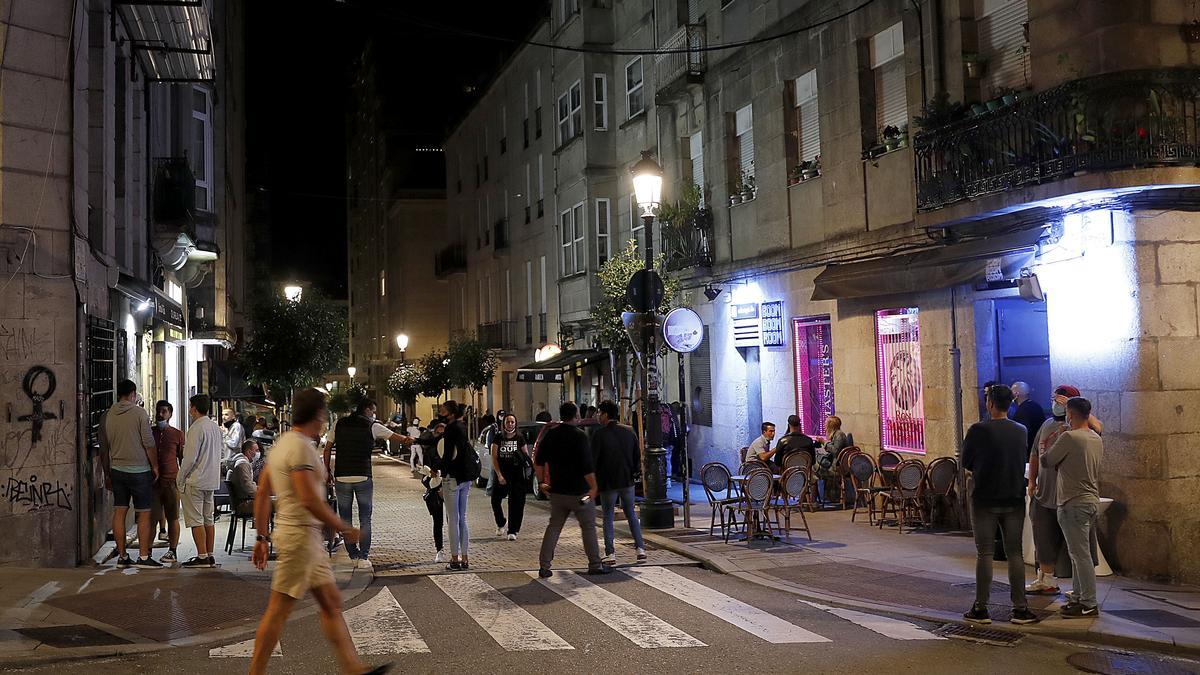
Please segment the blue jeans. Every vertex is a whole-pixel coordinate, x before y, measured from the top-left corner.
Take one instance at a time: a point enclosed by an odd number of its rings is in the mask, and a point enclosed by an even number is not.
[[[452,478],[447,477],[443,482],[442,490],[444,499],[450,539],[451,557],[467,556],[468,552],[468,543],[469,539],[467,521],[468,496],[472,481],[467,481],[459,483]]]
[[[614,538],[614,526],[615,508],[619,500],[627,520],[637,548],[645,548],[639,520],[635,510],[634,485],[625,488],[600,492],[600,498],[603,509],[603,527],[605,547],[605,555],[615,553]]]
[[[1097,515],[1097,505],[1093,503],[1084,503],[1077,500],[1059,506],[1057,510],[1057,518],[1063,534],[1072,564],[1072,589],[1083,607],[1089,609],[1097,607],[1095,569],[1090,547],[1091,535]]]
[[[356,544],[346,543],[346,551],[352,559],[368,558],[371,542],[371,524],[373,504],[373,480],[369,478],[365,481],[350,483],[339,481],[335,482],[335,487],[339,514],[342,520],[352,524],[351,520],[353,503],[357,500],[359,521],[359,528],[361,533],[360,542]]]

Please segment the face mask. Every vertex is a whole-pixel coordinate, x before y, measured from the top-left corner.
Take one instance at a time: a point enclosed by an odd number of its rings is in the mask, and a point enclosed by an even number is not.
[[[159,420],[156,422],[158,429],[162,429],[166,427],[168,423],[166,420]]]
[[[231,428],[234,423],[234,421],[233,420],[229,420],[224,423],[225,428]]]
[[[1057,418],[1063,418],[1066,414],[1066,410],[1065,406],[1060,404],[1056,402],[1052,402],[1052,415]]]
[[[371,415],[367,417],[367,420],[372,423],[376,422],[377,417],[375,415]]]

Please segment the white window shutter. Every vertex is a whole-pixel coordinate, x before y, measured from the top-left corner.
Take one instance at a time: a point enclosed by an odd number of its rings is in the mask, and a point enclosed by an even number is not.
[[[698,131],[689,138],[691,167],[692,171],[693,183],[700,188],[701,198],[701,205],[704,201],[704,172],[703,157],[702,134]]]
[[[981,58],[988,62],[983,84],[983,96],[991,96],[993,91],[1000,88],[1022,89],[1027,85],[1027,76],[1024,25],[1028,20],[1028,0],[985,0],[983,14],[977,23]]]
[[[815,96],[800,105],[800,161],[810,161],[820,154],[820,133],[818,100]]]
[[[886,126],[891,125],[901,127],[907,124],[907,108],[905,78],[905,65],[903,59],[898,59],[885,64],[876,70],[877,96],[877,128],[881,129]]]

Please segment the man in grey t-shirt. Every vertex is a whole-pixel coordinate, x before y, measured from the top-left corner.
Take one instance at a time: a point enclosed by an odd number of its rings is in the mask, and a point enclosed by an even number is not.
[[[1094,565],[1089,544],[1099,502],[1099,470],[1103,455],[1102,439],[1088,425],[1092,403],[1081,397],[1072,397],[1066,403],[1066,417],[1070,430],[1062,434],[1051,448],[1041,459],[1042,466],[1056,468],[1057,517],[1072,561],[1072,581],[1073,593],[1061,612],[1065,618],[1095,617],[1098,613]]]

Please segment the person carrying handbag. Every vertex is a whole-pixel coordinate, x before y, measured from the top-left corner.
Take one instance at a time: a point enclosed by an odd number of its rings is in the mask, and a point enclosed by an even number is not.
[[[527,492],[529,491],[532,465],[523,435],[517,429],[517,419],[511,412],[501,420],[502,430],[493,436],[490,451],[494,482],[491,495],[491,503],[497,528],[496,537],[506,537],[510,541],[516,540],[521,528]],[[509,501],[509,513],[506,519],[501,505],[506,496]]]

